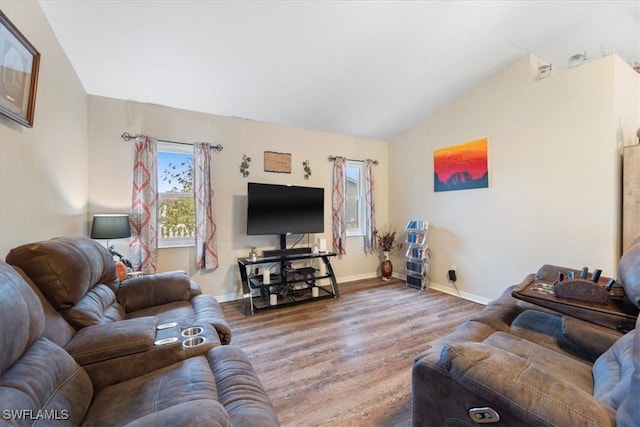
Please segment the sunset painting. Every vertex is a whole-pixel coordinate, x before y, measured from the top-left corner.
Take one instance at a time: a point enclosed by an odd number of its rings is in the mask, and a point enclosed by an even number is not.
[[[488,164],[487,160],[488,156],[487,150],[488,142],[486,138],[440,149],[434,150],[434,190],[435,192],[488,187]]]

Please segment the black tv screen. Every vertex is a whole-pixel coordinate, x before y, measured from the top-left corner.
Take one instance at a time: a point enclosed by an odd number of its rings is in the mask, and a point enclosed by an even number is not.
[[[252,235],[320,233],[324,232],[324,188],[319,188],[256,183],[248,183],[247,235]]]

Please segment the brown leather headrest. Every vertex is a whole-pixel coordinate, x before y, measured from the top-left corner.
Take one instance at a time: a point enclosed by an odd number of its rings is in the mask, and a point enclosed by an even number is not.
[[[6,259],[8,263],[20,267],[32,280],[51,304],[58,310],[63,310],[73,306],[84,296],[89,289],[98,284],[105,284],[117,290],[117,276],[113,256],[106,248],[97,242],[85,237],[61,237],[45,241],[26,244],[11,250]]]

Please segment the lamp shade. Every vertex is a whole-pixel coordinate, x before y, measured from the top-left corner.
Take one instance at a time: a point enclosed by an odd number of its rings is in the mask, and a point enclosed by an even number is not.
[[[91,235],[91,239],[116,239],[130,237],[131,233],[129,219],[129,215],[125,214],[97,214],[99,215],[94,215],[92,224]]]

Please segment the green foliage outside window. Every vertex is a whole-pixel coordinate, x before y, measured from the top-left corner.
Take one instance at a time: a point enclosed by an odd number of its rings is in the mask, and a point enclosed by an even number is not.
[[[183,161],[178,163],[169,163],[159,178],[170,186],[170,190],[162,192],[159,203],[160,223],[160,238],[176,238],[193,237],[195,234],[195,209],[193,196],[194,180],[193,158],[190,156]]]

